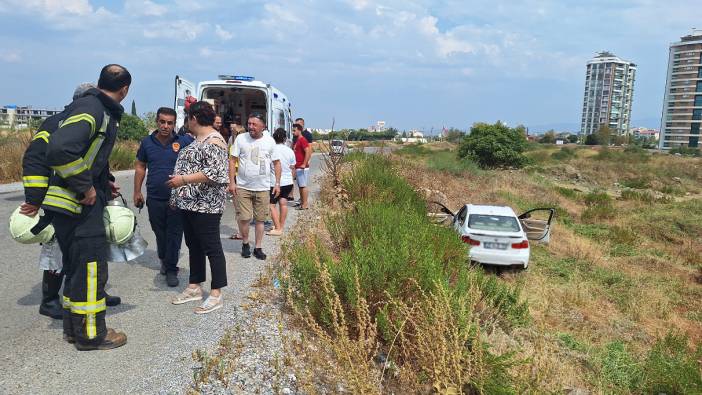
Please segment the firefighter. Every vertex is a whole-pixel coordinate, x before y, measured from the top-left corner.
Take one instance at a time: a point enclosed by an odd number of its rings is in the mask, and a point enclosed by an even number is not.
[[[21,205],[20,213],[33,217],[37,214],[48,188],[48,180],[52,172],[45,160],[46,149],[50,135],[58,128],[59,123],[65,116],[65,111],[48,118],[42,123],[33,137],[23,157],[23,182],[25,197],[25,203]],[[63,319],[63,308],[59,293],[64,276],[62,270],[58,270],[43,268],[42,289],[42,296],[39,313],[56,319]],[[91,88],[95,88],[94,84],[84,83],[77,86],[72,97],[74,101]],[[107,295],[106,300],[107,306],[117,306],[121,301],[119,297]],[[42,225],[47,225],[51,218],[51,214],[47,213],[41,220]]]
[[[103,350],[121,347],[128,339],[124,333],[107,328],[105,322],[106,302],[104,289],[107,279],[107,242],[103,217],[104,207],[117,189],[114,179],[109,172],[108,159],[114,145],[123,108],[119,103],[127,96],[132,77],[123,66],[111,64],[102,68],[96,89],[90,89],[66,109],[66,115],[55,132],[51,134],[46,151],[46,162],[52,170],[42,208],[53,213],[52,221],[64,258],[64,272],[66,279],[64,289],[64,305],[69,308],[64,310],[64,339],[80,350]]]

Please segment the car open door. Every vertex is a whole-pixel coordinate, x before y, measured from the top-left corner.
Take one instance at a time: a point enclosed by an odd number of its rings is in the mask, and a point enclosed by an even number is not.
[[[522,214],[518,217],[523,229],[529,240],[548,244],[550,239],[551,224],[555,213],[555,208],[537,208],[528,211]]]
[[[178,131],[185,122],[185,108],[186,98],[189,96],[196,97],[195,85],[191,82],[180,77],[181,76],[175,76],[175,89],[174,108],[177,114],[175,131]]]

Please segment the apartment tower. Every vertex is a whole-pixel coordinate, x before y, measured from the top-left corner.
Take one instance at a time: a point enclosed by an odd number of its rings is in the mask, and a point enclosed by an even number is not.
[[[671,44],[669,52],[669,59],[661,125],[659,144],[659,149],[668,149],[678,147],[688,147],[695,148],[699,147],[700,124],[702,119],[702,30],[693,29],[692,34],[682,37],[680,42]]]
[[[581,125],[581,134],[588,135],[597,132],[601,126],[606,125],[611,129],[613,135],[623,135],[629,133],[629,128],[636,68],[634,63],[623,60],[609,52],[601,52],[587,63],[587,68]]]

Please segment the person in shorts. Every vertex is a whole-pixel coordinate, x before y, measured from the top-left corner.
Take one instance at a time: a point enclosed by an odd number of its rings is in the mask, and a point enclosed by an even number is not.
[[[270,211],[274,227],[266,234],[272,236],[280,236],[282,235],[287,215],[287,203],[293,188],[293,172],[295,168],[296,159],[293,150],[285,144],[287,137],[286,129],[278,128],[273,134],[273,138],[276,143],[273,153],[273,158],[279,160],[281,168],[280,187],[280,193],[277,197],[272,186],[270,190]],[[274,169],[271,169],[271,184],[275,186]]]
[[[280,190],[281,164],[279,160],[273,157],[275,142],[271,136],[264,133],[266,129],[266,120],[263,114],[254,113],[248,119],[248,133],[241,133],[236,139],[232,147],[231,156],[238,159],[238,167],[234,192],[238,225],[242,240],[241,256],[247,258],[251,256],[251,251],[249,241],[249,224],[253,217],[255,221],[255,246],[253,254],[257,259],[265,260],[266,256],[262,249],[262,241],[264,233],[264,222],[268,217],[271,186],[275,196],[279,196]],[[271,169],[273,169],[273,179],[271,175]]]
[[[297,183],[300,193],[301,202],[299,207],[296,208],[299,210],[304,210],[309,208],[308,195],[308,187],[309,164],[312,154],[312,147],[302,133],[303,129],[302,125],[298,124],[293,124],[293,133],[296,138],[296,141],[294,145],[294,150],[296,161],[295,168]]]

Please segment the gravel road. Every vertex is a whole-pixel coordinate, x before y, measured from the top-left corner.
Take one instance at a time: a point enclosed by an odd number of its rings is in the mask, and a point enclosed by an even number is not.
[[[129,342],[121,348],[107,351],[77,352],[74,347],[62,340],[61,322],[38,314],[41,291],[41,273],[37,265],[39,246],[17,244],[10,238],[6,226],[0,227],[0,249],[4,257],[0,266],[0,313],[2,317],[0,343],[0,394],[66,394],[183,393],[192,380],[194,364],[191,355],[195,349],[212,349],[226,329],[236,325],[247,325],[251,320],[243,308],[251,286],[259,277],[266,263],[252,258],[244,259],[239,255],[241,242],[227,239],[234,230],[233,208],[229,204],[222,220],[221,237],[227,260],[229,286],[224,289],[225,307],[208,315],[199,316],[193,313],[193,304],[174,306],[168,300],[185,286],[189,274],[187,248],[183,242],[180,261],[180,287],[169,288],[160,274],[154,239],[145,210],[138,215],[143,237],[150,243],[147,252],[134,262],[126,264],[110,264],[108,293],[122,297],[122,305],[107,309],[107,326],[125,331]],[[6,218],[23,200],[23,194],[6,185],[0,188],[0,216]],[[131,172],[121,172],[117,178],[125,197],[131,197],[133,184]],[[280,238],[264,237],[264,250],[270,257],[277,253]],[[321,158],[315,155],[312,162],[312,175],[320,174]],[[291,209],[287,226],[293,224],[299,212]],[[239,387],[246,393],[254,387],[240,383]],[[312,202],[319,186],[312,184]],[[259,367],[251,366],[250,370],[255,373]],[[262,392],[268,392],[264,383]],[[269,352],[262,346],[262,353]],[[255,387],[262,383],[250,383]]]

